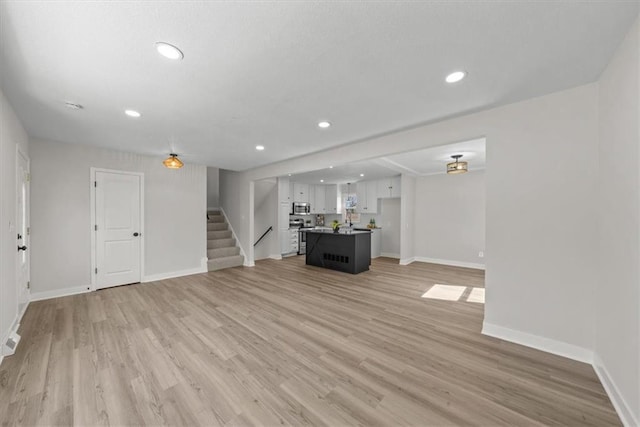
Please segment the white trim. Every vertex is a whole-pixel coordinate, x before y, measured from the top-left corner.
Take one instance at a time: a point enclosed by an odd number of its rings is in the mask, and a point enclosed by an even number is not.
[[[78,287],[66,288],[48,291],[38,292],[31,294],[31,302],[61,297],[73,295],[90,292],[92,288],[89,286],[80,286]]]
[[[400,259],[400,254],[397,253],[381,252],[380,256],[382,257],[386,257],[391,258]]]
[[[571,359],[582,362],[592,364],[593,360],[593,351],[588,349],[559,341],[492,324],[485,321],[483,323],[482,334],[493,337],[512,342]]]
[[[594,357],[593,366],[596,373],[614,407],[624,426],[630,427],[635,426],[640,426],[640,420],[636,419],[629,404],[625,400],[622,394],[605,367],[603,361],[597,353],[594,353]]]
[[[182,270],[173,272],[169,272],[156,274],[146,276],[142,278],[142,283],[152,282],[157,281],[174,278],[196,274],[207,273],[208,270],[206,264],[204,267],[202,266],[195,268]]]
[[[417,260],[414,258],[416,257],[409,257],[411,258],[400,259],[399,264],[400,265],[407,265],[412,263]]]
[[[473,263],[451,260],[437,259],[425,257],[415,257],[413,261],[438,264],[451,266],[478,269],[485,270],[485,265],[478,263]]]
[[[16,185],[14,189],[15,203],[15,222],[18,223],[18,218],[20,214],[18,211],[18,176],[17,178],[19,157],[21,157],[26,162],[28,178],[26,188],[26,200],[22,202],[26,203],[26,222],[25,226],[30,231],[30,199],[31,195],[30,182],[31,178],[30,165],[30,157],[21,150],[19,145],[16,143],[15,173]],[[15,255],[15,259],[16,289],[16,307],[20,307],[22,302],[20,298],[23,293],[22,284],[18,282],[18,278],[21,277],[19,255]],[[30,274],[31,264],[30,251],[31,243],[30,232],[23,235],[22,244],[27,246],[26,257],[26,282],[30,283]],[[26,288],[26,293],[25,310],[30,300],[30,289]]]
[[[13,321],[11,326],[7,332],[2,336],[0,343],[0,348],[1,350],[2,346],[13,332],[17,333],[23,316],[25,313],[29,305],[29,300],[24,306],[22,310],[16,316]],[[3,360],[5,355],[0,351],[0,365]]]
[[[90,232],[91,254],[91,261],[90,278],[91,276],[90,290],[94,292],[97,288],[95,269],[97,264],[96,257],[96,251],[95,220],[96,216],[95,207],[96,202],[95,197],[95,190],[96,172],[114,173],[119,174],[132,175],[140,177],[140,280],[142,281],[145,276],[145,238],[146,236],[144,220],[145,216],[144,208],[145,204],[144,192],[144,173],[140,172],[124,171],[109,169],[90,167]]]
[[[222,214],[223,215],[228,226],[230,231],[232,232],[232,235],[236,242],[236,244],[240,249],[240,251],[244,258],[244,266],[249,266],[253,267],[255,265],[248,265],[248,259],[246,253],[243,248],[227,216],[226,213],[222,207],[218,208]]]
[[[282,260],[282,255],[280,254],[272,254],[268,256],[269,259],[280,260]]]

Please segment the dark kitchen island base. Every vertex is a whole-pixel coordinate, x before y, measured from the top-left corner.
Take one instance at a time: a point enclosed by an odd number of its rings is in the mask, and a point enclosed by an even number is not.
[[[306,264],[354,274],[369,270],[369,266],[371,261],[371,231],[356,231],[335,233],[330,230],[305,230],[306,236]]]

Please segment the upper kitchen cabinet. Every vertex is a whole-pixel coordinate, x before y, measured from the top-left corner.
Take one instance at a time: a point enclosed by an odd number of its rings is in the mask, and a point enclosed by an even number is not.
[[[278,180],[278,196],[280,202],[292,202],[291,197],[290,182],[288,178],[280,177]]]
[[[339,213],[338,208],[338,196],[337,185],[328,185],[324,187],[326,187],[325,196],[325,213],[330,214],[334,214]]]
[[[292,194],[293,200],[291,201],[295,202],[310,203],[309,188],[309,184],[293,183],[293,196]]]
[[[400,185],[401,179],[400,175],[392,177],[385,178],[378,180],[377,193],[377,198],[392,198],[401,196],[401,187]]]
[[[326,185],[313,185],[313,193],[313,199],[311,202],[311,209],[312,213],[322,214],[326,213]]]
[[[356,211],[360,213],[374,214],[377,213],[378,188],[377,181],[361,181],[356,184],[357,204]]]

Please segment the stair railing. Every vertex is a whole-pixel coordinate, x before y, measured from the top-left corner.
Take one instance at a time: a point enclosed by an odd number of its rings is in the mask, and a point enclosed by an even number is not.
[[[269,232],[273,230],[273,228],[271,225],[262,235],[254,244],[253,246],[255,247]]]

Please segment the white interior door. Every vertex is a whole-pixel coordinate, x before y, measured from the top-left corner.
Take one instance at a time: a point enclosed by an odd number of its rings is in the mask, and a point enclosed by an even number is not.
[[[96,284],[96,289],[141,282],[141,240],[142,236],[141,223],[141,175],[132,173],[95,171],[95,204],[96,262],[95,266]]]
[[[29,276],[30,272],[29,263],[30,259],[29,250],[30,245],[29,236],[30,232],[29,225],[29,182],[30,178],[29,169],[29,161],[19,150],[16,157],[17,162],[16,167],[17,172],[16,179],[16,195],[17,217],[16,225],[17,237],[17,284],[18,308],[20,313],[24,306],[29,300]]]

